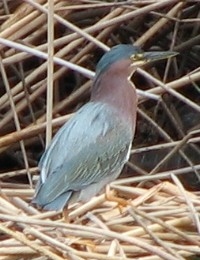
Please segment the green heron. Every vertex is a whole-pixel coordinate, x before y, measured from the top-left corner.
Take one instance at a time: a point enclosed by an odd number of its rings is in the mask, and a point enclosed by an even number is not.
[[[103,187],[118,177],[129,157],[136,126],[137,96],[135,86],[131,81],[131,77],[138,67],[152,61],[167,58],[176,54],[173,52],[144,52],[138,47],[131,45],[121,44],[114,47],[101,58],[97,65],[96,74],[91,91],[91,100],[79,110],[58,132],[53,139],[50,145],[43,155],[40,161],[39,166],[41,173],[37,186],[33,203],[47,210],[59,210],[65,208],[70,203],[81,201],[85,202],[100,192]]]

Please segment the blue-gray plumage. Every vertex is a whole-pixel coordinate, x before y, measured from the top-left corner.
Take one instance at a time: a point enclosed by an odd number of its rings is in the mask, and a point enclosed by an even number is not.
[[[67,201],[72,195],[74,191],[78,192],[81,191],[80,196],[80,200],[85,201],[95,195],[101,188],[101,181],[112,176],[118,175],[127,158],[127,154],[132,138],[132,131],[126,129],[126,125],[119,117],[114,118],[112,126],[109,122],[115,111],[110,110],[110,107],[105,104],[94,102],[90,102],[77,112],[77,114],[72,118],[62,127],[54,139],[50,147],[43,156],[40,162],[41,174],[41,181],[39,187],[37,198],[37,203],[41,205],[45,205],[44,208],[50,208],[56,210],[64,207]],[[99,184],[92,192],[87,189],[93,183]]]
[[[132,55],[138,53],[136,54],[143,53],[143,51],[137,46],[135,46],[127,44],[121,44],[112,48],[110,52],[103,56],[98,63],[96,67],[96,77],[98,77],[100,73],[101,74],[110,66],[116,62],[120,60],[129,59]]]
[[[39,166],[41,173],[33,202],[46,209],[55,210],[63,209],[70,203],[81,201],[87,201],[95,195],[98,194],[103,187],[118,177],[124,165],[127,161],[129,157],[132,141],[134,136],[137,105],[137,97],[135,87],[129,79],[139,65],[147,63],[148,56],[137,47],[130,45],[118,45],[113,48],[101,58],[97,66],[96,73],[91,92],[91,101],[85,105],[60,129],[53,139],[50,145],[43,155],[40,161]]]

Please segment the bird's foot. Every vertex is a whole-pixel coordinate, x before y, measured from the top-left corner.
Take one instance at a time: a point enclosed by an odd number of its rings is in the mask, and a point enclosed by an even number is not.
[[[62,212],[62,217],[63,221],[69,223],[70,221],[69,215],[69,211],[67,207],[65,207]]]
[[[116,195],[116,191],[112,190],[111,192],[110,187],[111,186],[107,185],[106,188],[105,196],[108,201],[112,201],[117,203],[117,209],[118,207],[121,214],[123,212],[123,208],[131,204],[130,203],[130,202],[125,199],[117,197]]]

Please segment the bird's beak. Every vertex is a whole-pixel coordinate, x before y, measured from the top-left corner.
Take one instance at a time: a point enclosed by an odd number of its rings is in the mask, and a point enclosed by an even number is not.
[[[166,51],[162,52],[158,52],[154,51],[156,52],[145,52],[144,55],[144,60],[146,60],[146,62],[150,62],[159,60],[166,59],[170,57],[172,57],[178,55],[178,52]]]

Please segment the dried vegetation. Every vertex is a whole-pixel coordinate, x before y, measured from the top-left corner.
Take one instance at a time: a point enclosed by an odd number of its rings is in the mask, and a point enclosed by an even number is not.
[[[120,260],[131,259],[150,260],[165,259],[169,260],[186,259],[200,255],[200,225],[199,220],[200,204],[199,181],[200,161],[200,36],[200,2],[173,0],[107,1],[17,0],[1,0],[0,5],[0,72],[0,183],[1,187],[0,202],[0,260],[21,259],[65,259],[76,260],[87,259]],[[146,50],[174,50],[180,54],[171,60],[159,62],[137,72],[135,79],[139,97],[137,131],[130,161],[124,169],[123,177],[112,184],[107,197],[103,194],[82,205],[73,205],[69,210],[68,220],[64,219],[60,212],[42,212],[29,205],[33,192],[32,182],[38,174],[37,163],[45,146],[45,129],[47,129],[46,140],[50,139],[52,126],[54,132],[89,98],[91,82],[97,61],[108,48],[119,43],[134,43]],[[48,55],[52,50],[54,45],[54,57]],[[51,102],[52,95],[54,100],[52,107]],[[52,71],[53,60],[55,65]]]

